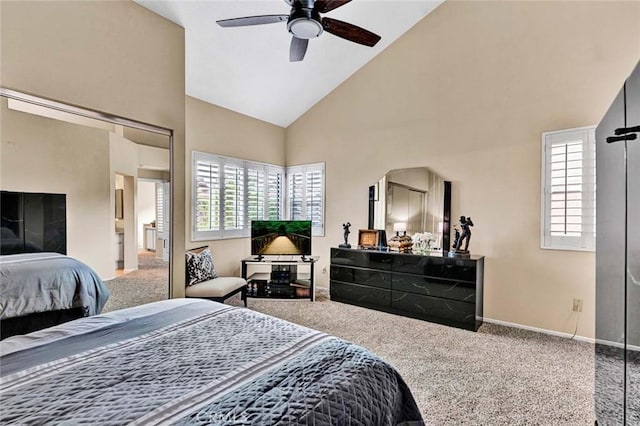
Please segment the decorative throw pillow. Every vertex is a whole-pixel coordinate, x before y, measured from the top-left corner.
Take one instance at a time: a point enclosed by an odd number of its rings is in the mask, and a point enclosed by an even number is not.
[[[187,260],[186,264],[188,277],[187,286],[189,286],[218,277],[214,267],[212,256],[212,254],[209,248],[205,248],[199,250],[187,252]]]

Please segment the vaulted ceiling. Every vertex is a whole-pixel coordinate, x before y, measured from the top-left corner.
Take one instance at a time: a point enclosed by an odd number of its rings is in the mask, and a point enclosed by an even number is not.
[[[241,0],[227,1],[215,0],[197,1],[135,0],[139,4],[185,28],[186,91],[189,96],[283,127],[288,126],[438,6],[444,0],[355,0],[322,15],[360,26],[382,37],[374,47],[368,47],[342,39],[326,31],[316,38],[310,40],[305,58],[300,62],[289,62],[289,49],[292,35],[288,33],[286,22],[231,28],[223,28],[216,24],[216,20],[259,15],[289,14],[290,6],[286,0]]]

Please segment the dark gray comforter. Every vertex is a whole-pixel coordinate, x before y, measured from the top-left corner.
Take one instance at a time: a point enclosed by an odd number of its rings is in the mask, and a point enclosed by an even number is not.
[[[33,333],[41,340],[9,338],[0,361],[2,369],[0,384],[0,423],[35,424],[46,422],[77,424],[130,424],[315,425],[368,425],[423,424],[419,411],[409,390],[399,375],[390,365],[364,349],[334,337],[246,309],[230,307],[218,303],[191,299],[183,301],[170,300],[140,307],[147,312],[138,315],[136,310],[126,310],[75,321],[53,329],[68,330],[57,338],[50,332]],[[70,331],[72,326],[82,328],[78,332]],[[99,324],[105,318],[111,320],[106,324]]]
[[[0,319],[12,318],[34,313],[75,308],[82,308],[85,315],[95,315],[101,312],[109,296],[109,290],[95,272],[85,264],[73,258],[56,253],[43,252],[0,256]]]

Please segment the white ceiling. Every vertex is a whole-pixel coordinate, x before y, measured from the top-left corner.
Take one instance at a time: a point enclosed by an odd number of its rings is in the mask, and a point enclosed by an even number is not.
[[[186,93],[190,96],[286,128],[319,101],[438,6],[443,0],[355,0],[323,15],[348,22],[364,28],[381,36],[381,41],[372,48],[350,42],[325,32],[319,38],[310,40],[306,56],[302,62],[289,63],[289,48],[291,37],[284,23],[232,28],[222,28],[216,24],[216,20],[267,14],[289,14],[290,7],[282,0],[210,0],[202,1],[134,0],[139,4],[185,28]]]

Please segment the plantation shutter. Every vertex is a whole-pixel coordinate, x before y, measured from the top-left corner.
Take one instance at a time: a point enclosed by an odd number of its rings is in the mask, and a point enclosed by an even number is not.
[[[263,219],[270,220],[278,220],[284,217],[282,212],[283,196],[283,174],[282,169],[277,169],[268,167],[267,172],[268,176],[266,194],[266,217]]]
[[[265,216],[265,188],[264,167],[247,167],[247,212],[248,220],[263,220]]]
[[[155,183],[156,201],[155,206],[156,224],[157,238],[162,238],[164,235],[164,191],[162,183]]]
[[[306,178],[307,217],[312,223],[314,235],[324,235],[324,202],[324,172],[323,168],[315,168],[307,171]]]
[[[548,132],[543,135],[544,159],[543,163],[544,171],[543,223],[542,248],[593,250],[595,246],[595,131],[593,127],[555,132]]]
[[[237,235],[242,235],[242,231],[246,229],[245,222],[245,214],[244,210],[245,202],[244,169],[241,163],[229,159],[225,159],[224,166],[224,184],[223,193],[224,205],[223,216],[224,230],[223,235],[228,236]]]
[[[221,190],[221,159],[215,156],[194,152],[193,159],[193,208],[194,214],[193,225],[194,235],[198,235],[201,238],[214,238],[220,236],[221,227],[220,216],[221,208],[220,204]]]
[[[205,240],[244,237],[250,235],[250,224],[252,220],[278,220],[283,219],[284,194],[283,187],[285,180],[284,168],[275,165],[246,161],[240,159],[193,151],[192,159],[192,240]]]
[[[324,163],[306,165],[287,168],[289,218],[292,220],[311,220],[313,235],[324,235]]]
[[[289,189],[288,195],[289,199],[289,218],[292,220],[307,220],[306,211],[304,208],[304,197],[305,193],[304,174],[303,172],[289,172],[287,176]]]

